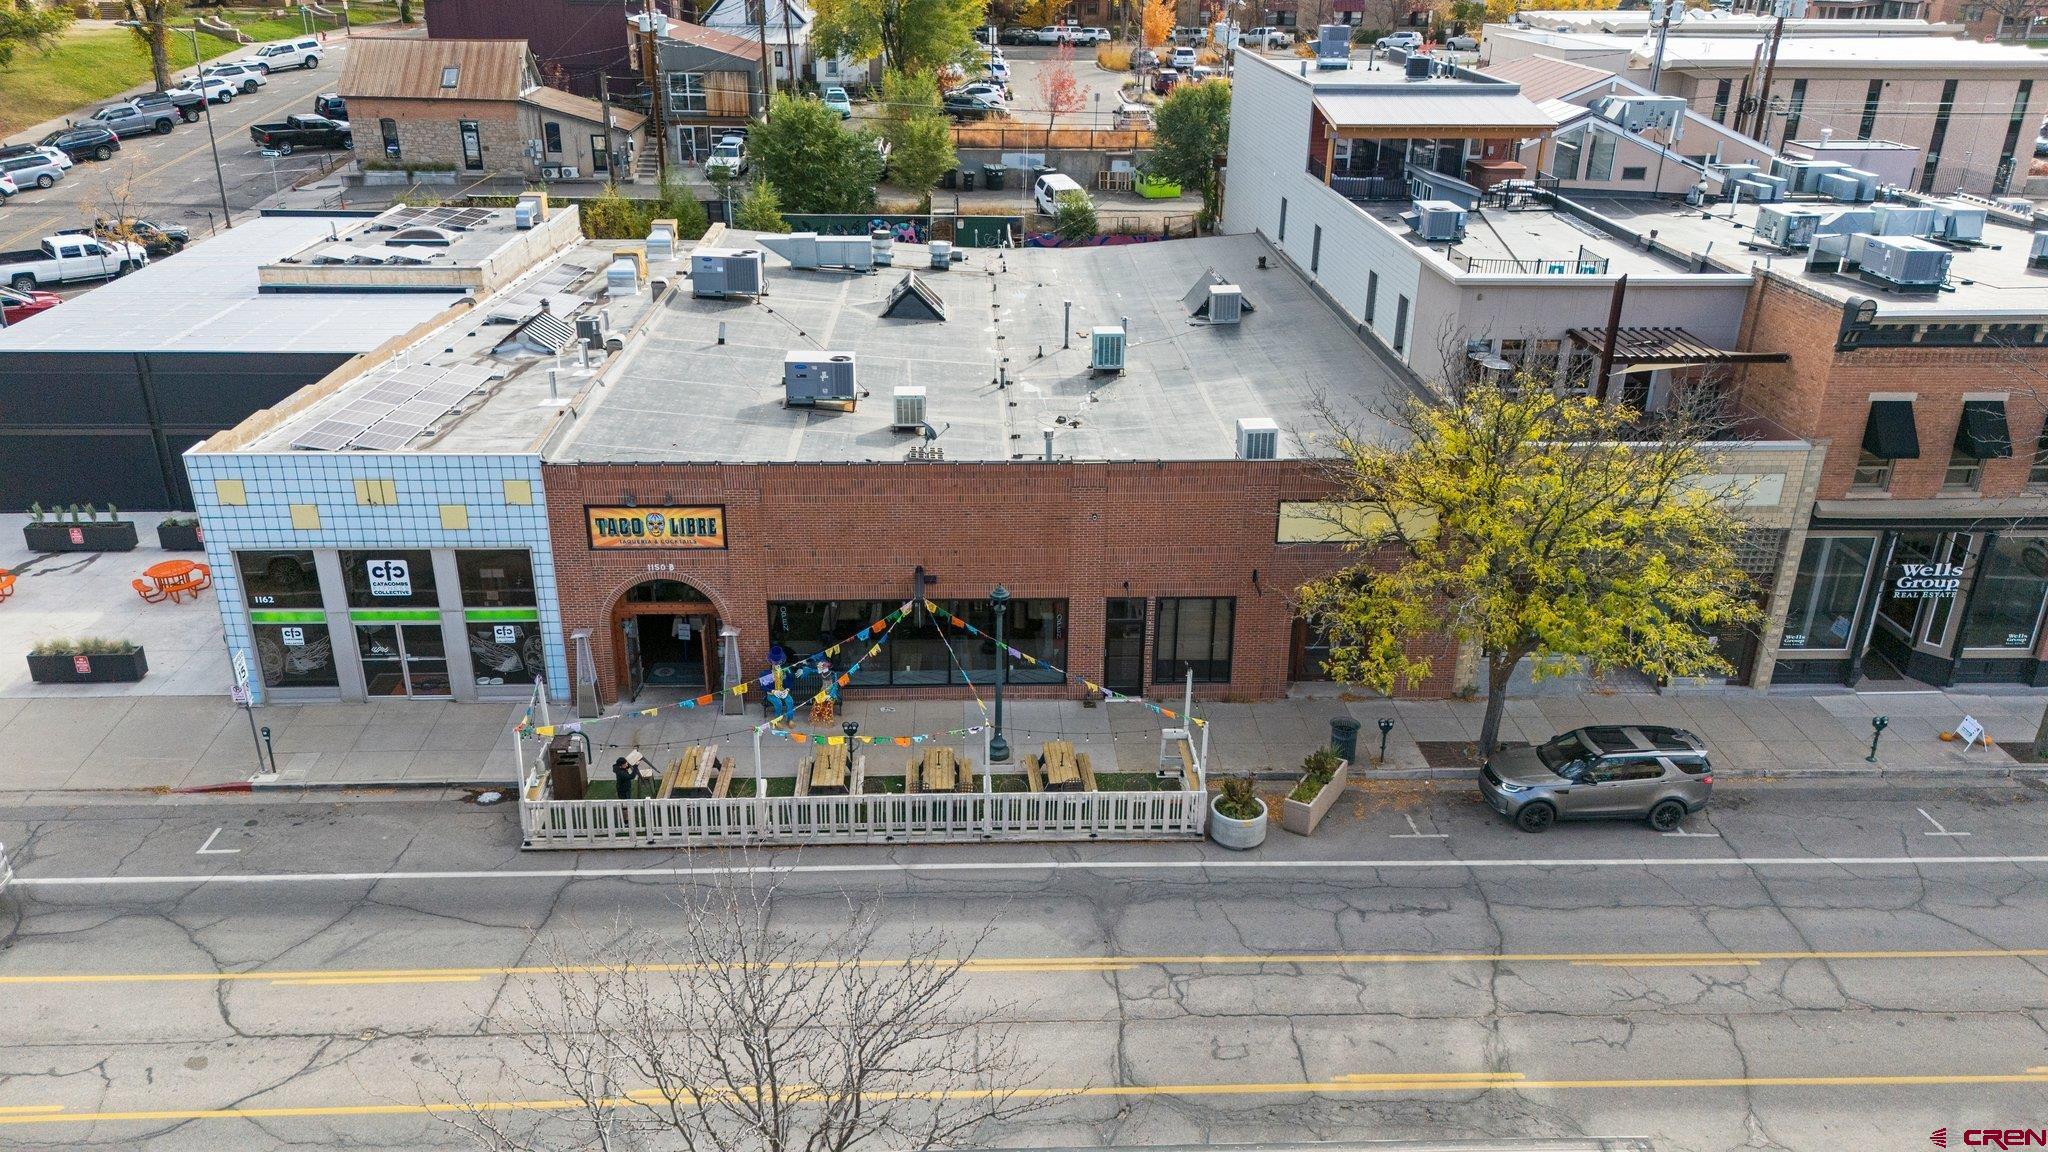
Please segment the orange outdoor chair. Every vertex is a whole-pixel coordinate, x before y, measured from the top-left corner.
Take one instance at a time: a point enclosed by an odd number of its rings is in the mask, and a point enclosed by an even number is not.
[[[10,571],[0,570],[0,601],[8,598],[14,591],[17,578],[16,574]]]
[[[160,602],[166,598],[166,592],[160,589],[154,589],[139,577],[131,581],[131,585],[144,601],[152,603]]]

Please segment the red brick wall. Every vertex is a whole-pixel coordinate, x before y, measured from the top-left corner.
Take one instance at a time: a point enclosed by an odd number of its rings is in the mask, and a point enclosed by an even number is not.
[[[1101,675],[1104,599],[1112,597],[1235,596],[1232,683],[1197,687],[1206,698],[1269,699],[1285,692],[1292,620],[1291,589],[1345,563],[1337,547],[1275,544],[1279,501],[1312,498],[1323,489],[1300,461],[1117,464],[549,465],[545,475],[565,627],[590,630],[605,700],[616,699],[611,609],[628,588],[655,575],[686,581],[713,599],[724,622],[740,629],[741,660],[752,670],[767,665],[766,604],[772,600],[909,598],[917,564],[939,579],[928,593],[935,598],[981,597],[1000,582],[1017,597],[1069,600],[1067,668],[1095,680]],[[595,552],[588,548],[584,506],[621,503],[629,495],[643,504],[724,504],[728,550]],[[1441,695],[1451,683],[1452,647],[1447,642],[1431,652],[1434,676],[1416,694]],[[1058,688],[1018,689],[1020,695],[1081,695],[1077,682]],[[649,563],[676,565],[673,573],[649,573]],[[893,690],[951,696],[959,689]]]
[[[1744,409],[1769,418],[1794,434],[1831,443],[1822,474],[1819,499],[1840,499],[1849,492],[1872,393],[1912,393],[1921,458],[1896,462],[1890,493],[1893,499],[1923,499],[1938,496],[1966,394],[2005,392],[2014,456],[1986,463],[1978,494],[1987,497],[2011,496],[2024,490],[2034,448],[2044,427],[2044,399],[2048,399],[2048,349],[2017,350],[2004,347],[1881,347],[1836,351],[1842,307],[1767,273],[1752,286],[1742,348],[1788,352],[1789,363],[1752,365],[1740,386]]]

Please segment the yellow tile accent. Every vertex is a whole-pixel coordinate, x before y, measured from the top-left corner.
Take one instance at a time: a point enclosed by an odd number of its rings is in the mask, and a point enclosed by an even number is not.
[[[372,506],[392,506],[397,504],[395,480],[387,478],[368,478],[354,480],[357,501],[359,505]]]
[[[316,504],[292,504],[290,508],[291,523],[294,530],[316,531],[322,528],[320,513]]]
[[[509,505],[529,506],[533,504],[533,486],[531,480],[503,480],[504,501]]]
[[[215,484],[217,503],[224,506],[247,506],[245,481],[238,479],[216,479]]]
[[[469,513],[466,505],[458,504],[442,504],[440,508],[441,527],[445,530],[467,530],[469,526]]]

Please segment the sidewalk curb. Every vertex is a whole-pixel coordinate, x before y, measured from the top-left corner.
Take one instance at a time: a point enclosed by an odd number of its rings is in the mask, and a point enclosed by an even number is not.
[[[407,780],[332,781],[249,781],[247,787],[240,790],[264,793],[319,791],[404,790],[491,790],[515,792],[518,783],[470,779],[460,780]]]

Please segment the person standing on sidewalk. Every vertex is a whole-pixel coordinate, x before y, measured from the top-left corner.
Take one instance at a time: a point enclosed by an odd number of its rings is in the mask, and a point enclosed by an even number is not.
[[[633,798],[635,772],[624,755],[616,759],[612,769],[615,780],[615,798],[623,800]]]

